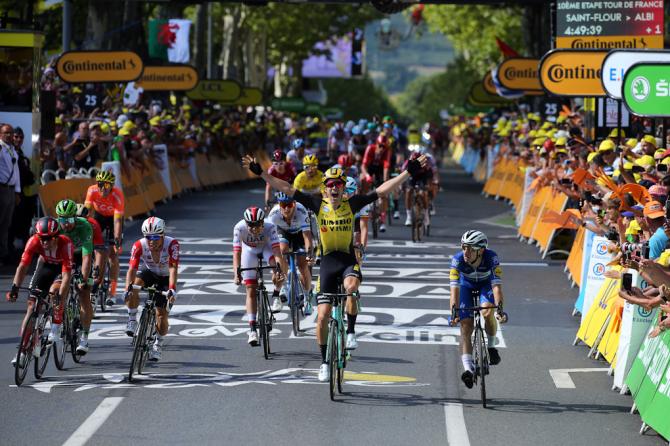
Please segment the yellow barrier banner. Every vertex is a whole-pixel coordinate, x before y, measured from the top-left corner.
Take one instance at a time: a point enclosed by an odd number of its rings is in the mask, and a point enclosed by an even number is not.
[[[584,245],[585,233],[586,229],[580,226],[577,232],[566,263],[567,268],[573,280],[578,287],[580,287],[582,282],[581,278],[582,270],[582,264]]]
[[[166,188],[156,169],[152,166],[148,166],[146,170],[141,173],[141,180],[143,189],[146,191],[146,196],[148,203],[154,204],[161,201],[167,197],[168,193]]]
[[[170,172],[171,186],[173,197],[181,193],[183,189],[179,180],[177,176],[177,171],[174,160],[170,160],[169,164]]]
[[[568,199],[566,195],[562,193],[556,193],[549,187],[547,187],[548,191],[547,196],[547,200],[545,200],[545,204],[537,221],[536,227],[531,237],[538,242],[538,243],[543,250],[547,250],[555,233],[556,230],[554,226],[548,223],[542,221],[543,216],[549,211],[559,213],[563,211]]]
[[[549,188],[545,187],[536,192],[533,197],[532,201],[521,225],[519,229],[519,234],[526,238],[530,239],[532,235],[539,217],[548,195],[550,192]]]
[[[605,359],[612,367],[616,367],[616,356],[618,349],[621,332],[623,310],[625,301],[621,297],[616,297],[613,302],[610,308],[611,317],[610,318],[604,334],[598,346],[598,350]]]
[[[620,287],[621,279],[616,279],[606,278],[600,289],[586,315],[583,319],[577,334],[577,338],[581,340],[590,347],[592,347],[603,331],[611,313],[611,308],[618,298],[618,292]]]
[[[493,169],[491,176],[487,180],[484,187],[484,192],[488,195],[492,196],[496,196],[500,188],[501,182],[504,176],[502,169],[501,159],[498,159]]]
[[[515,210],[519,210],[521,206],[524,192],[525,178],[525,169],[519,167],[516,163],[512,162],[513,176],[511,184],[512,188],[510,195],[510,199],[514,206]]]
[[[125,174],[122,175],[122,184],[125,203],[125,217],[131,217],[143,214],[148,212],[150,208],[149,208],[145,199],[140,185],[141,179],[138,182],[137,171],[133,170],[130,178]]]
[[[55,215],[55,208],[57,203],[61,200],[67,198],[71,199],[79,203],[84,203],[87,190],[90,185],[94,184],[94,180],[87,178],[75,178],[71,179],[54,181],[39,187],[39,198],[45,215]]]

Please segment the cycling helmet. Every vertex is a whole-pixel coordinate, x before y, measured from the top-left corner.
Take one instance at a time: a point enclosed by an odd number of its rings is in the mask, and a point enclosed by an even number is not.
[[[260,208],[252,206],[246,209],[243,214],[245,222],[248,224],[256,224],[263,221],[265,216],[265,212]]]
[[[356,125],[352,127],[351,132],[352,135],[356,136],[361,134],[361,127]]]
[[[462,245],[468,245],[472,246],[476,248],[487,248],[488,242],[486,235],[482,232],[477,230],[469,230],[462,235],[461,242]]]
[[[388,146],[389,142],[388,143],[388,138],[384,135],[379,135],[376,140],[376,144],[379,145],[384,146]]]
[[[49,217],[41,217],[37,222],[35,226],[35,234],[41,237],[51,237],[55,236],[59,234],[59,225],[56,219]]]
[[[345,188],[345,191],[348,195],[352,195],[356,193],[358,189],[358,184],[355,178],[351,177],[347,177]]]
[[[102,170],[97,173],[96,178],[96,182],[100,182],[115,183],[116,178],[114,173],[110,170]]]
[[[293,147],[296,151],[297,150],[302,147],[305,147],[305,142],[302,138],[298,138],[293,141]]]
[[[84,218],[88,216],[88,212],[89,212],[88,208],[83,204],[78,203],[77,205],[76,203],[76,215],[79,217],[84,217]]]
[[[165,223],[163,219],[156,217],[148,217],[142,224],[141,230],[144,236],[151,235],[164,235],[165,231]]]
[[[58,217],[75,217],[77,209],[77,204],[73,200],[67,199],[63,199],[57,203],[56,208],[56,213]]]
[[[324,173],[323,180],[324,185],[327,181],[335,179],[340,180],[343,182],[346,182],[347,178],[344,174],[343,170],[340,168],[331,167]]]
[[[286,157],[284,151],[281,149],[277,149],[273,151],[272,161],[275,162],[280,162],[285,161]]]
[[[367,125],[367,129],[371,131],[376,131],[377,129],[377,124],[373,122],[369,122]]]
[[[290,203],[294,201],[294,198],[282,192],[278,192],[274,195],[279,203]]]
[[[387,115],[383,117],[382,122],[386,124],[387,123],[391,124],[393,121],[392,117],[388,115]]]
[[[338,164],[344,168],[344,169],[348,168],[353,164],[353,160],[352,160],[350,155],[346,154],[343,154],[338,157]]]
[[[304,156],[302,161],[304,166],[311,165],[318,165],[318,159],[315,155],[311,154]]]

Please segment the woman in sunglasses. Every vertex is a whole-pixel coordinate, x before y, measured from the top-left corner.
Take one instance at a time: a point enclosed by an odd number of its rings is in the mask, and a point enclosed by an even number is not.
[[[35,254],[39,255],[36,268],[28,288],[39,290],[48,290],[55,295],[55,306],[49,341],[53,342],[58,336],[63,317],[64,301],[59,296],[65,297],[68,295],[74,254],[74,245],[68,237],[59,233],[59,225],[56,219],[49,217],[43,217],[36,223],[34,235],[29,239],[22,255],[20,263],[16,270],[11,291],[7,293],[7,300],[12,302],[16,301],[21,286]],[[32,312],[32,308],[35,303],[35,297],[31,296],[28,300],[27,311],[21,326],[23,327]]]
[[[383,183],[373,192],[363,195],[355,195],[347,199],[345,195],[346,176],[341,168],[330,168],[324,173],[322,197],[314,197],[298,191],[289,183],[264,172],[254,158],[247,154],[242,161],[244,166],[263,178],[270,186],[284,193],[315,213],[317,217],[321,239],[322,258],[320,268],[320,293],[337,294],[341,282],[351,298],[346,302],[347,324],[347,337],[346,348],[352,350],[358,348],[355,333],[355,324],[357,313],[356,299],[362,278],[361,270],[354,251],[353,240],[353,228],[356,213],[380,197],[385,197],[413,175],[417,175],[426,164],[425,156],[408,162],[407,169],[399,175]],[[322,362],[319,372],[318,379],[323,382],[328,380],[329,370],[326,358],[326,347],[328,324],[332,305],[329,297],[321,296],[318,300],[317,339],[322,355]]]
[[[156,303],[156,324],[157,336],[149,354],[149,359],[153,361],[161,360],[162,353],[162,339],[167,333],[169,328],[167,308],[167,303],[174,303],[177,297],[176,286],[178,278],[179,244],[177,240],[165,235],[165,221],[156,217],[150,217],[143,222],[141,229],[144,237],[133,244],[126,280],[128,287],[125,296],[129,318],[126,329],[126,335],[133,337],[137,327],[137,309],[139,305],[139,290],[133,289],[132,285],[147,287],[154,286],[163,291],[167,290],[167,296],[160,294]]]

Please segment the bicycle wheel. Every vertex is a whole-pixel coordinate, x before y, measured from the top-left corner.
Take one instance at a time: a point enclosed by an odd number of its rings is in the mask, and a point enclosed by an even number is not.
[[[146,326],[145,319],[146,319],[145,312],[143,311],[138,328],[133,340],[133,345],[134,345],[128,377],[129,382],[133,382],[133,379],[136,369],[138,374],[140,373],[139,368],[140,361],[142,353],[145,347],[146,339],[145,334],[146,330]]]
[[[475,347],[478,351],[477,355],[477,359],[476,363],[477,373],[480,379],[480,388],[482,404],[483,407],[486,408],[487,401],[486,400],[486,395],[485,376],[487,372],[486,352],[485,351],[486,347],[482,329],[479,326],[476,330],[475,342],[476,341]]]
[[[269,327],[268,300],[267,291],[262,291],[260,295],[258,313],[259,311],[259,318],[258,323],[260,330],[260,338],[263,349],[264,358],[267,359],[269,358],[270,348],[269,341],[269,333],[268,329]]]
[[[69,331],[68,338],[71,355],[75,363],[79,363],[82,356],[77,352],[77,348],[81,329],[81,323],[79,313],[78,299],[73,295],[71,295],[67,305],[68,305],[67,311],[69,311],[72,316],[71,323],[69,327]]]
[[[18,348],[15,366],[14,380],[16,385],[20,386],[24,380],[30,363],[32,359],[33,342],[34,336],[34,331],[36,323],[36,315],[32,314],[23,326],[21,339]]]
[[[329,368],[329,385],[330,399],[334,401],[335,397],[335,389],[337,381],[338,354],[337,349],[337,325],[335,320],[330,320],[327,344],[327,357]]]
[[[91,292],[89,296],[90,302],[91,300],[92,315],[92,319],[95,319],[97,315],[97,295]]]
[[[64,370],[65,359],[68,343],[68,336],[70,324],[71,324],[70,319],[69,311],[66,309],[63,313],[63,319],[59,336],[59,343],[55,339],[52,347],[54,352],[54,361],[56,366],[58,370]]]
[[[337,363],[337,383],[338,393],[343,394],[342,386],[343,382],[344,370],[346,366],[346,358],[347,352],[345,348],[346,344],[345,330],[338,324],[340,328],[338,331],[338,344],[337,348],[339,361]]]
[[[298,290],[298,276],[297,271],[293,270],[290,276],[289,289],[290,308],[292,321],[293,334],[297,337],[300,331],[300,311],[298,299],[299,299]]]
[[[42,315],[38,318],[36,334],[36,345],[39,350],[39,357],[35,359],[34,370],[35,379],[40,379],[45,371],[48,361],[51,349],[51,347],[48,343],[48,334],[45,329],[46,323],[49,319],[46,315]]]
[[[153,308],[148,309],[144,308],[147,314],[145,331],[144,332],[144,340],[143,347],[140,353],[140,357],[138,367],[138,373],[142,374],[148,358],[149,351],[152,347],[152,343],[155,339],[156,334],[155,319],[155,309]]]

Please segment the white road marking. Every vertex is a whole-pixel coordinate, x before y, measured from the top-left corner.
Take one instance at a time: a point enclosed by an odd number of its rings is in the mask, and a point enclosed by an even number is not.
[[[556,388],[571,389],[577,388],[574,383],[569,374],[576,372],[607,372],[610,368],[575,368],[571,369],[550,369],[549,372],[555,384]]]
[[[84,445],[96,432],[118,406],[124,398],[122,397],[109,397],[104,399],[96,409],[66,441],[62,446],[75,446]]]
[[[466,427],[464,417],[462,404],[458,403],[446,403],[444,407],[447,438],[447,444],[451,446],[470,446],[469,438]]]

